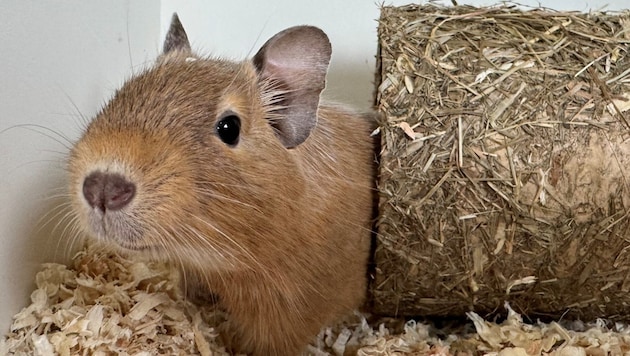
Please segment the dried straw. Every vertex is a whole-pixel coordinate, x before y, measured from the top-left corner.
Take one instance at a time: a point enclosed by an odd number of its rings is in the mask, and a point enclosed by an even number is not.
[[[466,6],[445,7],[431,4],[383,8],[379,28],[379,60],[377,104],[385,118],[381,124],[382,152],[379,187],[381,195],[373,300],[376,312],[393,315],[461,316],[473,310],[487,317],[500,310],[507,300],[517,311],[531,317],[562,317],[630,319],[630,218],[630,114],[630,12],[612,14],[561,12],[544,9],[524,11],[512,6],[477,8]]]

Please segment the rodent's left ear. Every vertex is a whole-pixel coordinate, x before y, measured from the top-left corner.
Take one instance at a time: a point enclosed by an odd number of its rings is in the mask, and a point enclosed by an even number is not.
[[[279,103],[281,118],[272,124],[278,129],[278,137],[285,147],[290,148],[297,146],[306,140],[317,122],[318,109],[321,91],[325,88],[326,76],[331,56],[331,45],[325,33],[318,28],[311,26],[297,26],[285,30],[277,34],[267,41],[254,57],[253,62],[257,69],[261,80],[268,80],[282,93]]]
[[[167,54],[171,52],[178,51],[185,52],[191,52],[191,49],[187,35],[178,17],[177,13],[174,13],[172,17],[171,24],[167,33],[163,46],[163,54]]]

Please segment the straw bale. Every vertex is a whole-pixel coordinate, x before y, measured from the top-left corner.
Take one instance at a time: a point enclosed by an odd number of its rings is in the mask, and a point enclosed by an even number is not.
[[[432,4],[383,8],[379,26],[379,67],[377,77],[377,105],[384,118],[380,126],[382,145],[379,187],[380,194],[375,277],[371,288],[375,312],[392,315],[460,316],[472,310],[486,317],[502,311],[507,300],[516,311],[530,317],[628,320],[630,316],[630,184],[630,12],[585,14],[544,9],[524,10],[508,5],[484,8],[465,6],[445,7]]]

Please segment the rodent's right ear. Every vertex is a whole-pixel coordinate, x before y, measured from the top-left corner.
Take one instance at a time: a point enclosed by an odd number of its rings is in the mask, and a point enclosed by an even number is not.
[[[190,44],[186,33],[178,17],[177,13],[174,13],[172,17],[171,24],[167,33],[163,46],[163,54],[167,54],[176,51],[185,52],[191,52]]]

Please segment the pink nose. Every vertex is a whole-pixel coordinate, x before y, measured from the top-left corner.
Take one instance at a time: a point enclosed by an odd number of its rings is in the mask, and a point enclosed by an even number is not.
[[[135,185],[120,174],[113,174],[97,171],[88,175],[85,179],[83,185],[83,194],[86,200],[91,207],[100,209],[103,212],[109,210],[113,211],[121,209],[130,203],[135,195],[136,190]]]

